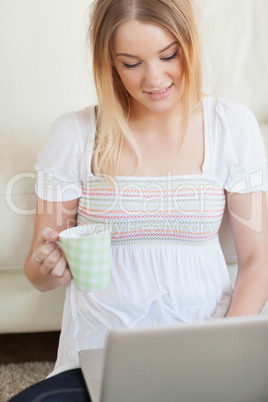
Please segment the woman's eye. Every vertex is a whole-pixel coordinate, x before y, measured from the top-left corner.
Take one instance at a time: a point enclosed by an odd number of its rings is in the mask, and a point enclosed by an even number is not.
[[[131,69],[132,68],[138,67],[140,64],[141,63],[131,64],[123,63],[123,65],[127,68]]]
[[[177,50],[173,55],[172,55],[168,57],[160,59],[164,61],[168,61],[172,60],[177,56],[178,52]]]
[[[123,66],[126,68],[130,69],[138,67],[141,63],[129,64],[123,62]],[[178,51],[175,52],[175,53],[168,57],[162,58],[160,59],[163,61],[170,61],[177,57]]]

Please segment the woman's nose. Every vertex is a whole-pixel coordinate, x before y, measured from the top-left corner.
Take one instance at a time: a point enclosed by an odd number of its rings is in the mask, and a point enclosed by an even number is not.
[[[148,85],[148,89],[157,89],[161,88],[161,85],[163,85],[163,73],[158,63],[156,62],[146,66],[145,72],[144,75],[144,80],[147,87]]]

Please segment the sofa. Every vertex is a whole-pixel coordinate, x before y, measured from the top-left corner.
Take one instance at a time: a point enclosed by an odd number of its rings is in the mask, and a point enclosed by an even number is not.
[[[0,260],[0,333],[32,332],[60,330],[65,292],[64,286],[46,293],[42,293],[33,288],[24,275],[23,266],[30,246],[33,230],[36,197],[34,189],[35,175],[34,166],[38,152],[44,141],[50,126],[57,116],[66,112],[83,108],[96,102],[96,97],[91,72],[91,61],[87,53],[86,42],[87,10],[91,0],[60,0],[56,2],[52,0],[22,0],[18,1],[2,0],[0,4],[0,34],[1,64],[0,85],[1,91],[0,104],[1,108],[0,129],[1,142],[0,153],[0,203],[1,225]],[[215,96],[227,96],[245,104],[253,111],[258,120],[268,154],[268,54],[266,50],[268,38],[268,0],[195,0],[199,9],[201,35],[203,40],[204,70],[204,91]],[[228,214],[226,211],[220,233],[220,239],[232,281],[235,281],[237,266],[235,250],[228,220]],[[267,304],[262,313],[268,313]]]

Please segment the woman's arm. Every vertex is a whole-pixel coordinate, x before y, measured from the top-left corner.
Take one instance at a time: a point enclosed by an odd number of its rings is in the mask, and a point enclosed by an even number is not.
[[[255,315],[260,313],[268,297],[268,218],[267,211],[266,196],[264,192],[258,192],[242,194],[227,192],[227,199],[231,225],[234,237],[238,261],[238,272],[235,284],[232,303],[227,316]]]
[[[64,202],[49,202],[38,198],[33,239],[29,253],[24,265],[25,273],[30,282],[38,289],[42,291],[49,290],[69,282],[71,278],[71,274],[68,267],[65,257],[60,247],[56,242],[59,232],[69,227],[74,226],[77,212],[78,199]],[[34,254],[40,261],[35,260]]]

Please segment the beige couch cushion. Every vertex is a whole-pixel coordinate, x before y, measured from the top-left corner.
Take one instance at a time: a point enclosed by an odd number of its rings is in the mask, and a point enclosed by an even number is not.
[[[34,168],[38,152],[44,139],[39,137],[27,138],[27,140],[22,136],[11,137],[1,135],[0,162],[0,203],[2,232],[5,235],[1,237],[0,260],[0,270],[5,271],[14,271],[23,269],[23,264],[29,250],[33,233],[34,216],[36,203],[36,196],[34,190],[35,175]]]

